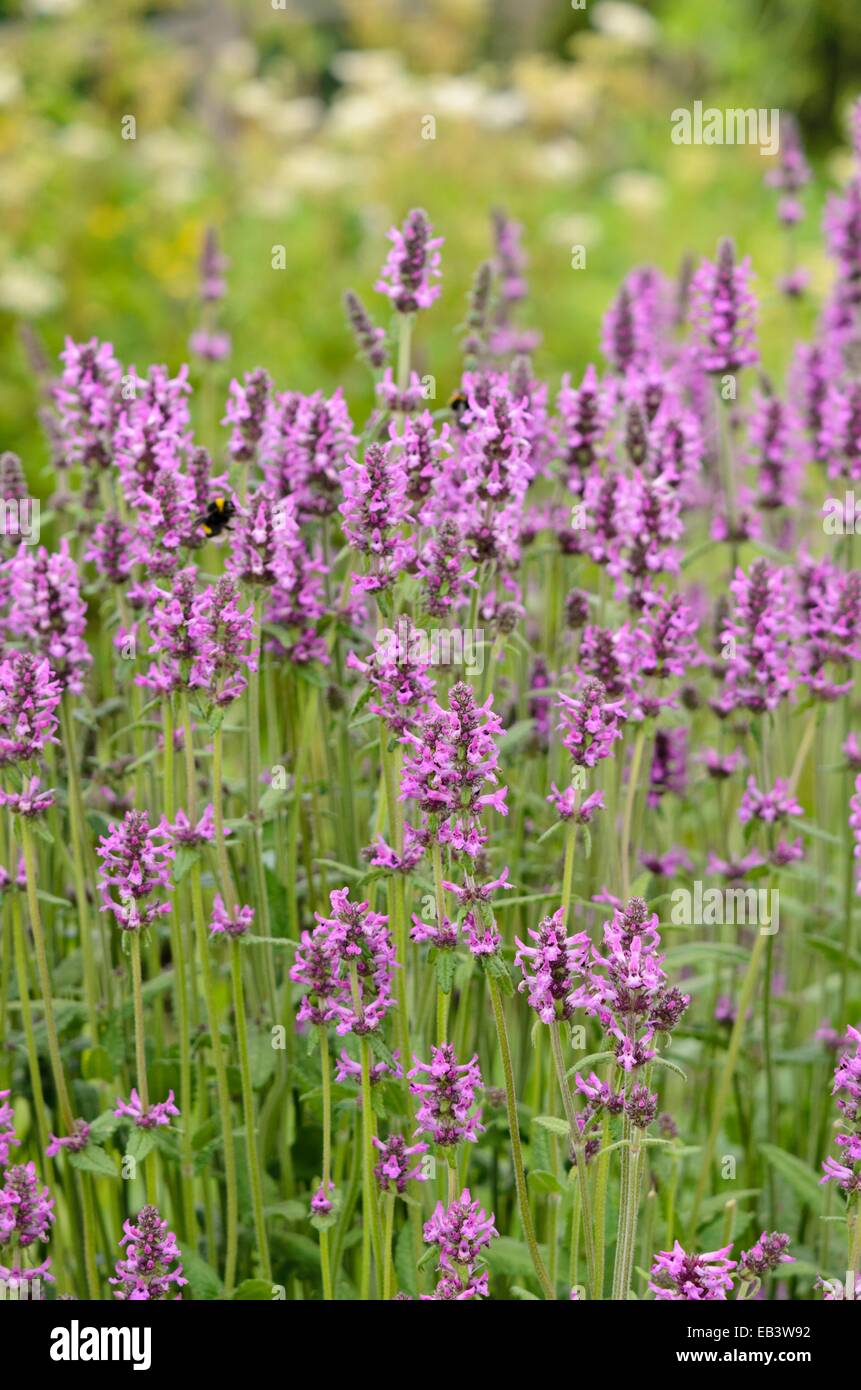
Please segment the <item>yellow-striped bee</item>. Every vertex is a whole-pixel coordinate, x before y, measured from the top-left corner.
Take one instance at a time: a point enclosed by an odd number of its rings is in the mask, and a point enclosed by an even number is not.
[[[220,535],[229,525],[236,513],[236,506],[229,498],[217,497],[211,501],[206,512],[198,521],[207,536],[211,538]]]
[[[454,416],[456,422],[460,425],[462,417],[468,408],[468,400],[466,395],[462,390],[458,389],[451,396],[447,404],[449,409]]]

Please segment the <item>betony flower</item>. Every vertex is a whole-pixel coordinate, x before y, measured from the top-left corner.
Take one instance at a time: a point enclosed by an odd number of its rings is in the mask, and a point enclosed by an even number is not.
[[[27,652],[11,651],[0,663],[0,767],[35,759],[48,744],[57,742],[54,734],[59,722],[55,713],[61,699],[61,689],[47,660],[38,658]]]
[[[560,692],[557,705],[561,712],[559,727],[563,734],[562,742],[575,766],[593,768],[602,760],[611,755],[614,741],[622,737],[620,722],[627,717],[622,702],[608,699],[606,689],[599,680],[584,679],[573,697]]]
[[[427,1133],[440,1147],[449,1148],[463,1142],[475,1142],[485,1128],[481,1123],[481,1109],[473,1110],[477,1092],[483,1084],[476,1054],[468,1063],[458,1064],[452,1044],[445,1043],[431,1048],[431,1062],[423,1063],[414,1056],[414,1066],[407,1074],[410,1079],[410,1091],[422,1099],[417,1114],[416,1136]],[[412,1079],[424,1073],[430,1078],[427,1082]]]
[[[424,1301],[462,1301],[472,1297],[487,1297],[488,1287],[487,1272],[480,1267],[484,1250],[497,1235],[493,1214],[488,1216],[477,1201],[472,1201],[470,1191],[464,1188],[459,1197],[447,1206],[439,1201],[432,1216],[424,1225],[424,1242],[438,1246],[438,1261],[441,1278],[433,1294],[421,1296]]]
[[[786,779],[777,778],[774,787],[768,790],[760,790],[752,774],[748,779],[738,812],[738,818],[743,824],[755,819],[766,824],[777,824],[789,817],[803,814],[803,809],[795,798]]]
[[[50,1134],[50,1144],[46,1149],[46,1156],[53,1157],[65,1149],[73,1153],[81,1152],[88,1145],[90,1133],[90,1125],[81,1118],[73,1120],[72,1132],[69,1136],[60,1137]]]
[[[9,1089],[0,1091],[0,1167],[9,1164],[10,1148],[20,1146],[20,1141],[15,1133],[14,1126],[14,1116],[12,1106],[7,1103],[8,1098],[11,1093]]]
[[[9,563],[10,603],[6,624],[10,634],[18,640],[24,641],[50,663],[53,676],[63,690],[67,689],[74,694],[82,694],[85,670],[93,661],[85,640],[87,606],[81,595],[78,568],[70,553],[68,540],[63,536],[58,552],[48,552],[45,548],[22,545]]]
[[[698,1255],[688,1255],[677,1239],[671,1252],[661,1252],[656,1256],[651,1269],[649,1287],[658,1300],[681,1301],[725,1301],[733,1286],[730,1272],[736,1268],[735,1262],[728,1258],[732,1245]]]
[[[220,894],[216,893],[213,902],[209,927],[211,939],[223,934],[231,939],[241,938],[252,929],[256,909],[248,905],[236,905],[230,909],[226,907]]]
[[[54,1202],[47,1187],[40,1187],[35,1164],[31,1161],[25,1164],[8,1166],[3,1177],[3,1185],[0,1189],[0,1247],[15,1241],[21,1247],[27,1247],[36,1241],[45,1242],[50,1238],[50,1228],[55,1219]]]
[[[127,1247],[124,1256],[117,1261],[115,1275],[108,1282],[116,1286],[114,1296],[120,1300],[139,1301],[160,1301],[174,1297],[178,1301],[182,1296],[180,1290],[188,1281],[182,1275],[181,1253],[177,1247],[176,1238],[155,1206],[147,1205],[141,1209],[135,1222],[128,1218],[123,1225],[124,1234],[119,1243]],[[178,1291],[173,1296],[172,1287]]]
[[[395,950],[388,926],[388,918],[371,910],[367,901],[350,903],[348,888],[330,892],[331,918],[315,913],[317,925],[308,945],[303,967],[298,956],[291,977],[302,982],[322,985],[321,999],[326,1001],[325,1014],[336,1018],[336,1031],[341,1035],[352,1032],[360,1036],[375,1032],[395,1002],[392,995],[393,973],[396,966]]]
[[[117,1116],[131,1119],[138,1128],[145,1130],[151,1130],[161,1126],[169,1126],[171,1117],[178,1117],[180,1113],[174,1103],[174,1091],[170,1091],[166,1100],[152,1103],[145,1109],[136,1088],[131,1088],[129,1102],[117,1097],[117,1107],[113,1113]]]
[[[385,1142],[374,1136],[372,1142],[382,1155],[374,1168],[374,1173],[382,1191],[386,1192],[392,1189],[400,1194],[404,1191],[409,1180],[426,1181],[429,1175],[423,1171],[421,1163],[411,1164],[414,1156],[428,1152],[429,1147],[424,1141],[408,1146],[403,1136],[395,1134],[390,1136]]]
[[[247,682],[247,672],[257,670],[257,659],[253,649],[255,626],[252,605],[242,610],[236,584],[232,579],[223,576],[194,598],[187,630],[194,652],[188,679],[189,685],[201,691],[216,707],[223,707],[231,703],[244,692]]]
[[[170,867],[176,851],[166,841],[162,830],[150,828],[148,812],[128,811],[122,822],[112,824],[108,835],[101,837],[96,853],[103,861],[100,871],[101,910],[112,912],[123,931],[144,930],[160,916],[170,912],[170,904],[162,898],[162,892],[171,888]]]
[[[748,258],[736,263],[733,241],[724,238],[719,245],[716,262],[704,260],[691,281],[691,321],[695,332],[699,359],[704,370],[717,375],[731,373],[758,360],[755,342],[756,304],[750,289],[750,264]]]
[[[444,238],[434,236],[426,213],[420,209],[412,209],[400,229],[392,226],[387,235],[393,244],[374,289],[389,298],[396,311],[403,314],[411,314],[422,308],[428,308],[441,293],[440,287],[431,282],[441,277],[439,248]]]
[[[588,934],[583,932],[566,937],[564,908],[560,908],[554,914],[543,919],[537,930],[528,929],[528,934],[537,944],[533,946],[524,945],[516,936],[515,965],[520,967],[524,977],[518,987],[521,992],[528,991],[529,1003],[543,1022],[548,1024],[569,1018],[574,1010],[575,975],[581,973],[589,956],[590,942]]]
[[[743,1279],[760,1279],[767,1274],[776,1270],[780,1264],[795,1262],[793,1257],[786,1252],[791,1240],[788,1235],[776,1232],[768,1233],[764,1230],[760,1237],[748,1251],[742,1251],[738,1264],[738,1274]]]

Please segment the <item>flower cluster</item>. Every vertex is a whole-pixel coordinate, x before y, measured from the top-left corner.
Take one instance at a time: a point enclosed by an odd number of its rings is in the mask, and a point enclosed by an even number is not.
[[[861,1194],[861,1029],[847,1028],[847,1038],[850,1049],[854,1043],[854,1051],[848,1050],[841,1055],[835,1069],[832,1093],[839,1096],[836,1102],[845,1130],[836,1136],[836,1143],[840,1151],[840,1160],[828,1155],[823,1164],[824,1175],[820,1182],[834,1181],[848,1194]]]
[[[182,1273],[181,1255],[175,1237],[155,1206],[147,1205],[142,1208],[136,1220],[127,1219],[123,1224],[124,1233],[119,1243],[126,1247],[124,1255],[116,1262],[115,1276],[110,1277],[109,1282],[115,1286],[114,1296],[119,1300],[140,1301],[158,1301],[182,1297],[180,1289],[188,1283]]]
[[[417,1134],[429,1134],[436,1145],[448,1149],[462,1142],[475,1142],[485,1127],[481,1124],[481,1109],[475,1109],[476,1093],[483,1085],[477,1055],[465,1064],[458,1064],[452,1044],[444,1043],[431,1049],[431,1062],[423,1063],[414,1057],[414,1067],[408,1072],[411,1092],[422,1099],[417,1114]],[[427,1081],[414,1080],[423,1074],[429,1076]]]
[[[439,1279],[433,1294],[422,1295],[423,1301],[460,1301],[488,1295],[488,1276],[483,1264],[483,1251],[497,1235],[493,1213],[488,1217],[478,1201],[472,1201],[469,1189],[464,1189],[458,1199],[445,1206],[439,1201],[432,1216],[424,1226],[424,1241],[437,1247]]]

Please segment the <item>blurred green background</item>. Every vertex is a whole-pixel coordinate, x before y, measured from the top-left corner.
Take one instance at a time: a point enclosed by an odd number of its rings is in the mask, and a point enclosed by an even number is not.
[[[552,381],[595,356],[601,315],[625,271],[648,260],[673,273],[685,253],[711,254],[718,236],[730,232],[758,270],[766,366],[779,373],[793,336],[808,329],[816,305],[782,303],[773,288],[785,254],[761,155],[754,147],[677,147],[670,142],[670,111],[697,99],[720,106],[777,107],[798,113],[815,171],[799,245],[817,297],[830,278],[818,239],[823,192],[847,170],[845,108],[861,86],[861,7],[838,0],[659,0],[636,4],[555,0],[212,0],[199,4],[136,0],[30,0],[0,4],[0,322],[4,367],[0,380],[0,445],[21,451],[40,491],[48,455],[36,423],[38,394],[20,337],[21,321],[32,323],[53,358],[68,335],[109,339],[127,362],[180,364],[199,317],[197,260],[205,225],[216,226],[231,264],[222,321],[234,344],[221,378],[264,363],[280,386],[308,390],[342,383],[359,414],[371,405],[370,383],[345,328],[340,298],[352,286],[384,322],[384,303],[371,289],[385,251],[384,230],[415,203],[426,207],[444,243],[444,297],[419,328],[418,363],[447,395],[459,371],[458,326],[475,265],[490,252],[489,210],[500,205],[524,224],[532,294],[527,321],[544,333],[535,363]],[[570,268],[574,244],[586,246],[586,269]],[[272,269],[272,247],[285,247],[285,269]],[[127,116],[135,119],[135,140],[121,138]]]

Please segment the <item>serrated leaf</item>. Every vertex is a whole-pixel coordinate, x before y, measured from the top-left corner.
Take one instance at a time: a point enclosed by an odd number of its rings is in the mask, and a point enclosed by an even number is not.
[[[125,1151],[126,1156],[133,1158],[138,1163],[144,1160],[152,1151],[156,1143],[156,1138],[153,1132],[141,1129],[133,1125]]]
[[[100,1146],[90,1143],[82,1150],[68,1154],[69,1163],[74,1168],[100,1176],[116,1179],[119,1175],[116,1162]]]
[[[554,1134],[563,1137],[569,1137],[569,1127],[566,1121],[554,1116],[541,1115],[534,1118],[534,1123]]]
[[[447,949],[437,951],[434,964],[438,987],[445,996],[451,993],[458,962],[455,951]]]

